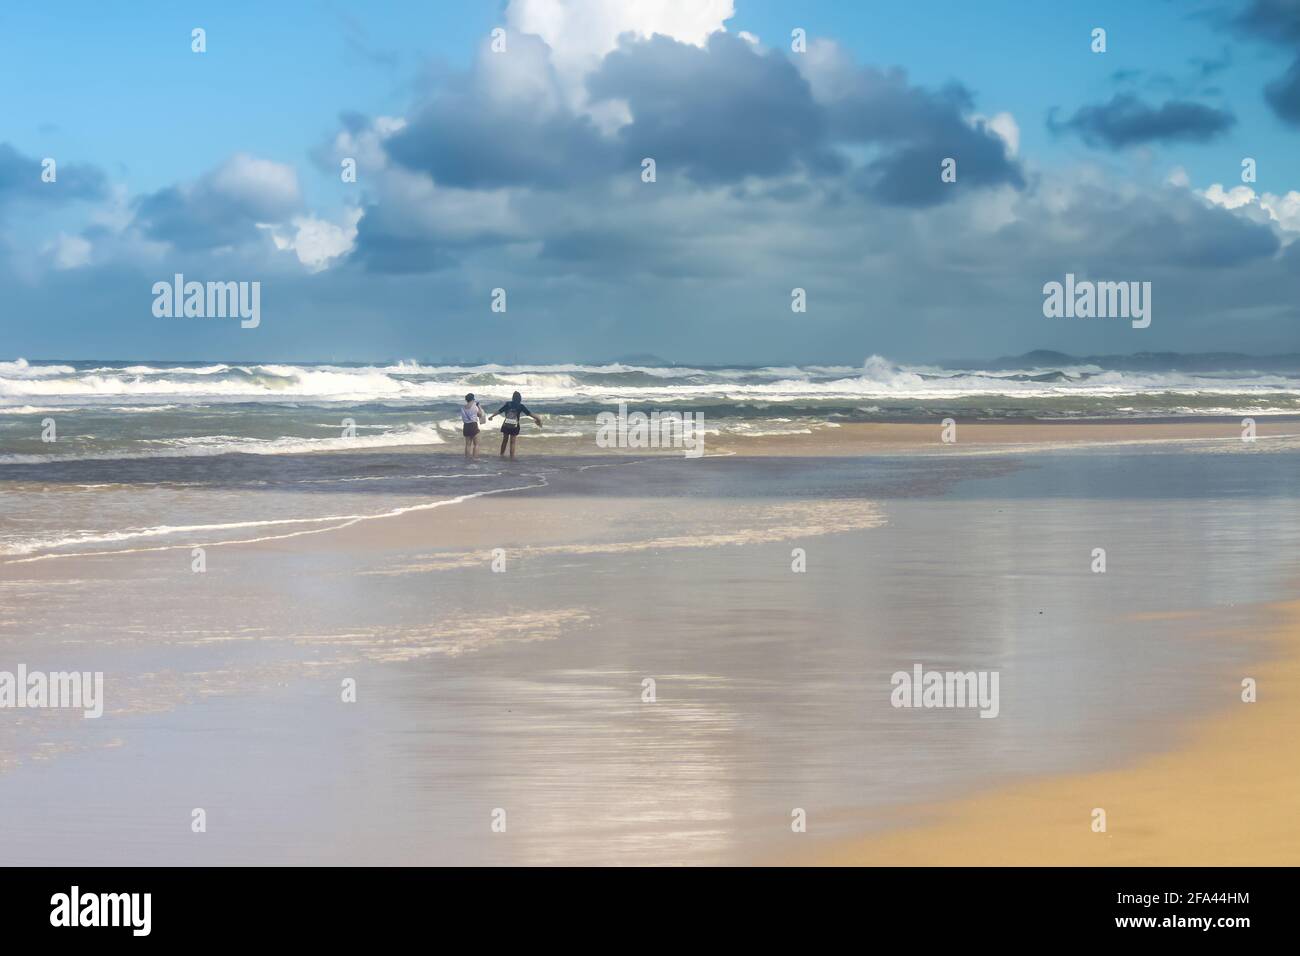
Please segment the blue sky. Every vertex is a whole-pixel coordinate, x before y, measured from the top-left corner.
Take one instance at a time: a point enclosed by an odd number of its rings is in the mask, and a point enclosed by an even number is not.
[[[1300,51],[1300,4],[1285,0],[1179,3],[910,2],[905,4],[734,0],[702,0],[657,22],[626,2],[297,3],[75,3],[0,7],[0,50],[9,76],[0,113],[0,290],[12,304],[0,321],[5,357],[284,358],[496,357],[503,350],[537,360],[582,360],[651,351],[681,361],[826,360],[844,351],[916,359],[1059,348],[1072,351],[1298,351],[1294,234],[1300,231],[1300,171],[1288,70]],[[1158,316],[1141,337],[1114,323],[1055,324],[1040,313],[1042,283],[1070,271],[1103,279],[1154,281]],[[149,313],[149,286],[179,270],[199,279],[262,281],[266,320],[256,331],[209,320],[159,320]],[[960,154],[957,188],[942,193],[912,170],[949,151]],[[634,153],[662,149],[666,163],[652,194],[638,187]],[[369,148],[358,184],[339,181],[338,149]],[[41,157],[58,159],[61,181],[38,193],[27,187]],[[808,287],[810,308],[792,328],[788,289]],[[506,319],[486,309],[492,287],[511,292]],[[615,52],[592,23],[634,31]],[[815,49],[800,57],[789,49],[791,28],[803,27]],[[1258,161],[1258,180],[1234,195],[1245,156]],[[707,38],[709,6],[734,47]],[[485,49],[496,26],[512,41],[504,56]],[[190,30],[207,30],[207,53],[190,51]],[[1107,52],[1090,51],[1092,28],[1107,30]],[[566,18],[547,23],[548,9],[569,7]]]

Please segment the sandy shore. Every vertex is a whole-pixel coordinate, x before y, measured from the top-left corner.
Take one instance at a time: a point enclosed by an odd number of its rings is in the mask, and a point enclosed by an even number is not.
[[[515,464],[488,459],[470,473],[453,453],[322,456],[284,462],[280,483],[250,481],[261,460],[232,461],[225,478],[168,464],[176,489],[145,480],[91,488],[133,504],[122,523],[156,522],[148,502],[195,508],[184,532],[94,544],[94,553],[0,564],[0,665],[106,672],[104,720],[51,710],[0,724],[0,856],[22,861],[246,864],[250,862],[720,864],[1268,863],[1300,861],[1293,809],[1300,705],[1300,607],[1262,603],[1290,599],[1300,528],[1294,507],[1294,443],[1266,441],[1300,425],[1267,420],[1257,446],[1242,446],[1238,422],[960,425],[955,449],[929,424],[862,425],[737,440],[697,461],[669,454],[554,455],[539,441]],[[889,673],[916,663],[999,671],[1006,705],[997,721],[966,713],[904,714],[888,705]],[[81,501],[93,476],[65,476],[27,494]],[[224,824],[195,846],[187,815],[199,802]],[[1059,442],[1133,443],[1115,455],[1053,453]],[[485,824],[494,807],[510,807],[511,840],[500,840]],[[198,531],[189,526],[244,517],[307,516]],[[1092,547],[1104,544],[1114,562],[1105,577],[1088,570]],[[1241,676],[1260,680],[1260,704],[1238,703]],[[1200,440],[1208,444],[1147,454],[1142,442]],[[790,832],[791,807],[808,808],[808,834]],[[1108,833],[1090,832],[1092,807],[1108,811]],[[345,676],[362,690],[355,704],[339,698]],[[206,571],[193,571],[193,546],[206,547]],[[653,706],[642,697],[647,677],[658,682]]]
[[[1115,865],[1152,866],[1296,865],[1300,860],[1300,820],[1295,809],[1300,780],[1300,600],[1264,607],[1270,625],[1265,636],[1283,656],[1242,673],[1257,680],[1258,702],[1243,703],[1239,683],[1223,685],[1224,709],[1193,726],[1189,746],[1113,771],[1052,777],[944,805],[913,809],[908,817],[928,821],[866,840],[844,843],[795,861],[815,865]],[[1107,831],[1099,834],[1090,828],[1094,807],[1106,810]]]
[[[710,438],[706,444],[707,453],[725,452],[746,455],[852,455],[931,448],[940,451],[978,446],[1043,445],[1178,441],[1241,441],[1242,427],[1240,419],[1198,419],[1171,421],[1072,421],[970,422],[956,421],[956,442],[946,445],[941,439],[941,423],[851,423],[803,434]],[[1256,418],[1256,435],[1262,439],[1300,435],[1300,421],[1286,415]]]

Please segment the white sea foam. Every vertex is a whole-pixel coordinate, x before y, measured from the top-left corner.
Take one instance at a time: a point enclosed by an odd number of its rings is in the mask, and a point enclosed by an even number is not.
[[[291,438],[263,439],[222,434],[160,439],[139,439],[136,443],[154,446],[141,450],[110,450],[80,454],[18,454],[0,455],[0,464],[38,464],[59,461],[104,461],[161,458],[177,458],[233,454],[280,455],[444,444],[446,440],[433,425],[408,425],[374,435],[360,435],[350,438]]]
[[[55,376],[76,374],[76,370],[73,366],[39,364],[35,366],[30,365],[26,359],[19,358],[14,361],[0,361],[0,379],[22,379],[27,380]]]
[[[217,523],[198,525],[160,526],[108,532],[83,532],[44,539],[29,539],[0,547],[0,555],[16,555],[4,563],[18,564],[72,556],[86,557],[186,549],[196,546],[213,547],[254,544],[340,530],[362,522],[389,518],[461,503],[482,497],[544,487],[549,483],[544,475],[527,475],[538,480],[531,484],[473,492],[372,513]],[[191,539],[183,543],[92,551],[53,549],[90,547],[143,539],[183,535]],[[234,540],[211,538],[225,531],[257,527],[266,528],[287,525],[325,525]],[[37,555],[35,551],[49,552]]]
[[[527,401],[595,404],[628,402],[924,400],[1002,396],[1028,400],[1076,397],[1098,399],[1147,394],[1200,395],[1278,394],[1300,398],[1300,378],[1272,373],[1119,372],[1090,366],[1002,371],[957,370],[921,365],[900,366],[873,355],[859,368],[843,366],[774,367],[746,369],[655,368],[629,365],[479,366],[426,366],[413,363],[356,367],[277,364],[177,366],[129,365],[78,369],[65,365],[33,365],[25,361],[0,362],[0,407],[36,408],[151,405],[155,407],[229,402],[312,403],[378,402],[397,407],[414,403],[458,403],[467,391],[478,393],[488,406],[519,388]],[[1034,381],[1030,377],[1061,372],[1056,380]]]

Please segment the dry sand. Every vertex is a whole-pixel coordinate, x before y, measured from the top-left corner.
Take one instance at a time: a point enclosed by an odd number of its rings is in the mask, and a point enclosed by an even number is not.
[[[1192,730],[1189,746],[1118,770],[1047,778],[946,805],[916,809],[912,818],[927,821],[868,839],[826,848],[794,862],[826,865],[1079,865],[1166,866],[1297,865],[1300,854],[1300,600],[1266,607],[1267,633],[1283,656],[1241,675],[1257,680],[1258,702],[1242,703],[1240,686],[1224,685],[1225,710],[1202,719]],[[1092,832],[1093,808],[1105,809],[1107,831]]]

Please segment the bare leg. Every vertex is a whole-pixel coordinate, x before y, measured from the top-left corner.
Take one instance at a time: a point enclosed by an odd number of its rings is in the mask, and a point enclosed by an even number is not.
[[[510,452],[510,459],[514,461],[515,455],[515,446],[517,435],[514,435],[509,436]]]
[[[503,434],[499,455],[499,456],[504,456],[508,442],[510,441],[510,436]]]
[[[471,451],[473,446],[476,442],[476,438],[465,437],[465,456],[466,460],[469,460],[471,456]]]
[[[472,440],[472,457],[477,460],[478,454],[479,435],[476,433]]]

